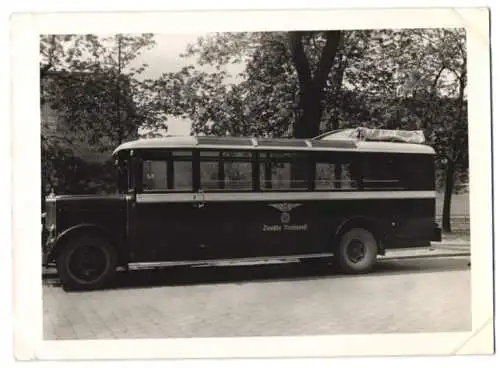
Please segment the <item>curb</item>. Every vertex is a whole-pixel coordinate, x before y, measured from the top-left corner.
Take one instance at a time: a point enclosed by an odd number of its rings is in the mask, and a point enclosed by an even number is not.
[[[443,246],[431,248],[433,252],[434,251],[439,251],[444,252],[448,251],[465,252],[471,252],[471,248],[469,247],[457,246],[453,246],[449,245],[451,246]]]
[[[392,260],[416,259],[422,259],[426,258],[429,259],[433,258],[460,257],[467,257],[471,255],[471,253],[469,252],[452,252],[454,253],[449,252],[451,253],[431,254],[423,254],[405,255],[383,256],[377,259],[377,261]]]
[[[443,246],[443,247],[445,246],[464,247],[470,247],[472,243],[468,242],[431,242],[431,247],[433,247],[437,248]]]

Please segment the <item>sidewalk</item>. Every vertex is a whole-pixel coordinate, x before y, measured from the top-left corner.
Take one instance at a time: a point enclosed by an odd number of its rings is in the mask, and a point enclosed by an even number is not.
[[[470,246],[470,242],[464,239],[455,239],[451,240],[443,239],[443,242],[431,243],[431,247],[421,248],[413,248],[403,249],[387,250],[386,255],[380,257],[381,260],[398,259],[419,258],[442,257],[469,256],[471,255]]]
[[[446,234],[446,233],[442,235],[442,242],[437,244],[448,244],[465,245],[470,246],[470,234],[467,230],[467,232],[455,232],[450,234]]]

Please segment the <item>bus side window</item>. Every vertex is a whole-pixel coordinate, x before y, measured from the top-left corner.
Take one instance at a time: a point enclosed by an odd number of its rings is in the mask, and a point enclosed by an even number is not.
[[[202,190],[215,191],[249,191],[253,189],[251,152],[227,151],[202,151],[200,154],[200,186]]]
[[[218,167],[219,165],[217,161],[200,161],[200,185],[201,189],[206,190],[211,190],[218,189],[219,187],[218,173],[219,171]]]
[[[191,152],[174,151],[159,154],[152,158],[150,157],[143,160],[143,174],[142,181],[143,191],[192,191],[192,177],[193,173],[192,166],[192,156]]]
[[[230,190],[252,190],[252,162],[238,162],[224,161],[224,188]]]
[[[165,190],[168,188],[167,183],[167,161],[161,160],[143,160],[143,190],[146,191]]]
[[[362,164],[362,170],[361,174],[362,178],[363,186],[365,190],[378,189],[384,189],[401,190],[405,189],[402,177],[401,169],[398,158],[388,156],[388,155],[368,155],[361,158]]]
[[[346,157],[326,157],[317,159],[315,165],[315,190],[345,190],[356,189],[358,186],[353,163]]]
[[[169,165],[171,165],[169,172],[172,177],[169,182],[169,189],[175,191],[191,191],[193,188],[193,156],[191,151],[175,150],[171,152],[171,158],[169,161]]]
[[[173,188],[170,189],[181,191],[184,190],[192,190],[192,172],[193,174],[192,165],[192,161],[174,160],[173,163]]]
[[[356,188],[356,182],[353,178],[351,171],[351,165],[347,163],[342,164],[322,163],[316,163],[316,171],[315,188],[319,190],[346,189]]]
[[[411,154],[399,158],[399,165],[402,181],[406,190],[435,190],[435,178],[434,157],[429,155],[421,155]]]
[[[261,190],[307,190],[309,186],[309,163],[306,155],[295,153],[297,152],[269,152],[259,154],[259,178]]]
[[[243,151],[226,151],[223,153],[224,177],[224,190],[249,191],[253,189],[252,168],[252,156],[251,152]]]

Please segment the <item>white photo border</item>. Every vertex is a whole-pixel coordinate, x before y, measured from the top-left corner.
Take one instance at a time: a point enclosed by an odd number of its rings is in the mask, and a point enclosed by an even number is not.
[[[299,357],[487,354],[493,352],[493,255],[492,232],[492,173],[489,11],[484,8],[428,9],[404,9],[213,11],[182,11],[147,13],[80,13],[16,14],[11,17],[11,73],[13,149],[13,302],[15,334],[14,339],[16,358],[24,360],[39,359],[117,359]],[[156,339],[51,341],[43,340],[40,229],[40,146],[39,35],[55,33],[155,33],[184,34],[217,31],[279,31],[295,29],[313,30],[336,29],[442,28],[445,27],[463,27],[467,30],[469,127],[471,246],[472,255],[471,282],[472,331],[457,333],[388,334],[354,335],[181,339]]]

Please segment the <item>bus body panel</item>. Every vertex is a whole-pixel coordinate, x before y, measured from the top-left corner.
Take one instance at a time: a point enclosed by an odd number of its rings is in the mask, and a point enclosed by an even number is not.
[[[422,246],[428,246],[434,238],[435,225],[433,216],[435,200],[431,198],[412,198],[386,199],[383,192],[379,194],[380,199],[293,200],[293,195],[288,196],[291,200],[274,201],[270,200],[240,201],[234,198],[230,200],[203,200],[198,196],[191,200],[192,196],[188,193],[184,202],[169,202],[167,193],[155,203],[137,203],[137,220],[138,242],[135,260],[140,261],[161,261],[204,260],[234,258],[269,257],[335,253],[335,237],[343,225],[354,219],[362,219],[371,226],[381,244],[381,248],[388,249],[400,247],[415,246],[415,241],[420,241]]]
[[[135,209],[136,227],[136,241],[134,261],[138,262],[155,260],[162,261],[170,260],[174,261],[185,260],[198,259],[197,251],[200,233],[196,230],[198,223],[197,218],[199,214],[193,203],[179,202],[144,202],[137,200]]]
[[[325,239],[321,239],[322,232],[316,228],[319,224],[311,218],[314,214],[315,203],[278,202],[274,201],[239,202],[233,201],[215,201],[207,203],[198,211],[203,214],[205,231],[204,242],[204,254],[206,259],[277,256],[324,252]],[[298,206],[289,212],[279,210],[283,205],[289,207]]]

